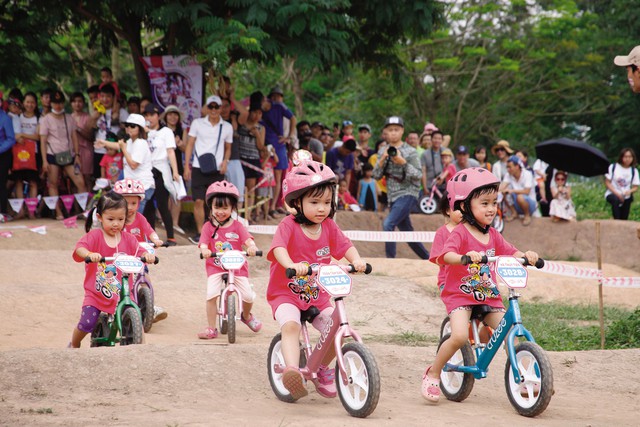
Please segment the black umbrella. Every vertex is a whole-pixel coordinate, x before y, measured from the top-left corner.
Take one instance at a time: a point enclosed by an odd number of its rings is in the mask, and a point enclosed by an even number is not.
[[[610,163],[602,151],[582,141],[573,140],[566,138],[560,138],[542,142],[536,145],[535,149],[538,158],[546,162],[554,168],[579,175],[588,177],[606,174]]]

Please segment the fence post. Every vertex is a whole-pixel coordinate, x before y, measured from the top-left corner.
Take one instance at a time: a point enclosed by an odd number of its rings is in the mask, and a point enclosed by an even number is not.
[[[602,263],[601,244],[600,221],[596,221],[595,225],[596,229],[596,242],[597,258],[597,262],[599,273],[598,285],[599,307],[599,321],[600,327],[601,349],[605,349],[605,340],[604,317],[603,297],[602,270]]]

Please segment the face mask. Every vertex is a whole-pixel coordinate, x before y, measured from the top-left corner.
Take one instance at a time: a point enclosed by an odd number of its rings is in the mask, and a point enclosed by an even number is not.
[[[60,115],[64,113],[64,109],[59,110],[53,109],[52,108],[51,112],[57,115]]]

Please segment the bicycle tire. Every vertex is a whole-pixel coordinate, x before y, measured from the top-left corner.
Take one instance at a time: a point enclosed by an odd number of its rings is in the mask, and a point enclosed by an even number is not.
[[[232,293],[227,296],[227,332],[228,342],[231,344],[235,343],[236,339],[236,294]]]
[[[343,358],[345,366],[347,380],[347,384],[343,383],[338,364],[336,361],[336,383],[338,394],[343,406],[352,417],[364,418],[373,413],[377,406],[379,400],[380,390],[380,379],[378,367],[374,357],[370,350],[364,344],[357,342],[352,342],[345,344],[342,348]]]
[[[223,303],[222,293],[221,295],[218,299],[218,323],[220,326],[220,333],[224,335],[225,334],[227,334],[228,328],[228,323],[226,318],[223,314]]]
[[[122,326],[120,344],[121,346],[136,344],[141,344],[143,339],[143,328],[142,321],[138,312],[133,306],[127,306],[122,313]]]
[[[105,338],[109,337],[110,333],[110,326],[108,320],[108,315],[105,313],[100,313],[98,320],[91,334],[91,342],[90,346],[95,347],[108,346],[110,343],[102,342],[97,342],[97,338]]]
[[[284,367],[285,363],[281,348],[281,334],[277,333],[273,338],[269,347],[267,358],[267,366],[269,382],[274,393],[279,400],[287,403],[291,403],[295,402],[291,395],[282,382],[282,374],[275,372],[275,368],[276,364]],[[306,355],[302,347],[300,351],[299,368],[306,366]]]
[[[440,327],[440,339],[441,339],[446,335],[451,333],[451,329],[450,320],[448,316],[443,319],[443,320]]]
[[[145,333],[150,331],[152,327],[155,313],[154,312],[154,301],[153,294],[150,288],[144,286],[140,286],[137,293],[137,298],[138,304],[142,317],[143,328]]]
[[[524,375],[524,383],[517,384],[513,376],[510,359],[508,359],[505,368],[505,385],[509,401],[519,414],[528,417],[534,417],[542,413],[547,407],[554,392],[552,366],[545,352],[538,344],[531,342],[522,342],[515,347],[516,357],[520,370]],[[529,364],[525,366],[527,359],[530,359]]]
[[[459,372],[447,372],[443,370],[441,373],[440,387],[442,392],[448,400],[460,402],[466,399],[472,391],[474,385],[475,379],[472,374]],[[476,363],[473,351],[469,343],[467,342],[457,351],[448,362],[455,365],[472,366]],[[449,339],[450,334],[446,334],[440,341],[438,347],[438,351],[444,342]]]
[[[434,213],[437,209],[438,203],[438,197],[431,198],[427,195],[421,198],[419,202],[419,207],[421,212],[425,214],[430,215]]]

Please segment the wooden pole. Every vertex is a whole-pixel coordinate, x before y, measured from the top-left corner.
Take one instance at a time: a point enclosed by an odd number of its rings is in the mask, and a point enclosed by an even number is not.
[[[597,259],[598,269],[600,273],[600,277],[598,285],[599,307],[599,321],[600,327],[601,345],[601,349],[605,349],[605,340],[604,317],[603,296],[602,273],[602,263],[601,244],[600,221],[596,221],[595,225],[596,227],[596,241]]]

